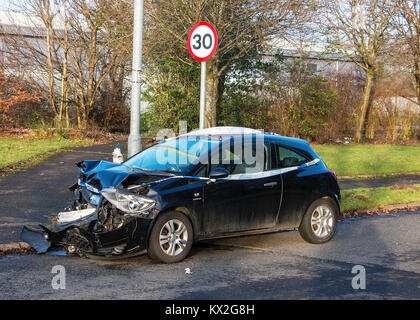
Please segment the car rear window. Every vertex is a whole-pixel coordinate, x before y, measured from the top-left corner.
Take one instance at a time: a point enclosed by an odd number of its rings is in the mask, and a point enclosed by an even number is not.
[[[302,155],[292,150],[276,144],[275,146],[277,154],[277,167],[280,168],[286,168],[291,167],[298,166],[308,161],[309,160]]]

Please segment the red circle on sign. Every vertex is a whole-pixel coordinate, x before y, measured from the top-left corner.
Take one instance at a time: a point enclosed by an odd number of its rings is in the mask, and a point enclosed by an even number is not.
[[[201,21],[194,25],[190,31],[188,36],[188,40],[187,44],[190,55],[196,60],[202,62],[207,60],[212,57],[215,51],[216,51],[217,45],[218,40],[216,31],[214,27],[209,23],[204,21]],[[210,53],[207,56],[203,57],[199,57],[195,55],[191,48],[191,39],[192,35],[196,28],[200,27],[198,26],[205,26],[209,27],[212,31],[214,36],[214,40],[215,42],[214,47]]]

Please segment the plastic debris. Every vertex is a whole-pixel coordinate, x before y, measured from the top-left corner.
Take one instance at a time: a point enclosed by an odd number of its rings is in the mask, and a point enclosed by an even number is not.
[[[121,164],[124,160],[119,144],[117,144],[114,150],[112,156],[113,154],[113,162],[116,163]]]

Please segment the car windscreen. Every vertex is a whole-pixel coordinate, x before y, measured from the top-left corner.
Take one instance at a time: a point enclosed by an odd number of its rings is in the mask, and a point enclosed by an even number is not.
[[[163,171],[174,173],[180,173],[184,174],[189,171],[192,167],[199,163],[201,157],[206,154],[215,146],[219,144],[219,140],[196,137],[186,137],[182,138],[178,137],[167,140],[157,144],[139,153],[128,160],[123,164],[131,167],[144,170]]]

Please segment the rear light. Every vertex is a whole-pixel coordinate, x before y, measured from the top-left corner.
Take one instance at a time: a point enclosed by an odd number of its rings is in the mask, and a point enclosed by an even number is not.
[[[337,180],[337,176],[335,172],[336,171],[334,171],[330,169],[328,169],[328,170],[334,178],[336,180]]]

